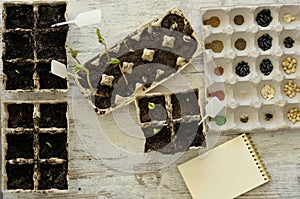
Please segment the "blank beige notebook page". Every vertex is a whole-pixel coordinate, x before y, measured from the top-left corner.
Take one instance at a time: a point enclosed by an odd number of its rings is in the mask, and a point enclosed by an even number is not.
[[[243,134],[227,142],[204,154],[178,166],[178,168],[193,198],[198,199],[232,199],[256,187],[269,181],[269,177],[259,159],[251,143],[246,134]]]

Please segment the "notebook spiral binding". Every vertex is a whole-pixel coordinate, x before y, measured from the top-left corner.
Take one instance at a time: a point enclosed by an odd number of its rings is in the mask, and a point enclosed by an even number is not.
[[[261,173],[261,174],[264,179],[264,181],[269,181],[270,179],[270,178],[269,174],[265,168],[265,166],[261,160],[259,155],[258,154],[250,137],[245,134],[242,137],[247,146],[249,151],[252,155],[254,162],[255,160],[256,165]]]

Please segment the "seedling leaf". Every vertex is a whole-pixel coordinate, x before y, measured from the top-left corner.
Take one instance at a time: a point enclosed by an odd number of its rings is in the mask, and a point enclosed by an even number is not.
[[[151,102],[148,103],[148,108],[151,110],[155,109],[155,103]]]
[[[22,74],[16,69],[15,72],[18,74]]]
[[[73,58],[76,58],[78,54],[78,50],[73,50],[70,46],[70,52]]]
[[[160,132],[161,129],[154,128],[153,131],[154,136],[155,135]]]
[[[120,60],[116,58],[111,58],[111,59],[110,63],[115,65],[120,64]]]
[[[98,37],[98,39],[99,43],[104,44],[105,44],[105,40],[104,39],[101,35],[100,30],[98,27],[96,30],[96,34]]]
[[[49,146],[51,149],[52,147],[52,146],[49,142],[45,142],[45,144]]]

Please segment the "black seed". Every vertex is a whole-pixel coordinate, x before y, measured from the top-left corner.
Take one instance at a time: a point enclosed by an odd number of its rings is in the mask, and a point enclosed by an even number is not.
[[[271,15],[271,11],[268,9],[264,9],[258,13],[256,17],[256,21],[259,26],[265,27],[269,25],[272,21],[273,17]]]
[[[248,76],[246,75],[250,74],[250,67],[247,62],[243,61],[242,61],[238,63],[235,69],[235,73],[239,76],[242,77]]]
[[[258,38],[257,43],[260,49],[263,49],[261,50],[265,51],[271,48],[272,46],[272,42],[273,38],[268,34],[263,34],[262,36]]]
[[[272,72],[273,68],[273,66],[270,60],[268,59],[263,59],[261,63],[260,64],[260,71],[266,76],[267,76]]]
[[[285,47],[288,48],[292,48],[295,41],[290,37],[286,37],[283,42]]]
[[[268,121],[269,121],[273,119],[273,115],[269,113],[266,113],[265,116],[265,120]]]

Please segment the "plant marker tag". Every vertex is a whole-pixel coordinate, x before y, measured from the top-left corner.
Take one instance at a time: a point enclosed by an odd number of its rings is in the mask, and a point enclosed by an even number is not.
[[[222,110],[224,106],[220,100],[216,97],[211,98],[207,105],[205,106],[206,114],[198,124],[199,126],[208,116],[209,118],[209,116],[214,118],[215,117],[216,117],[218,113]]]
[[[51,25],[51,27],[55,27],[63,25],[70,24],[74,23],[75,24],[79,27],[80,27],[97,23],[100,23],[101,19],[101,10],[99,9],[97,10],[89,11],[87,12],[79,13],[74,20],[67,21],[58,23]]]
[[[67,71],[66,65],[57,61],[53,60],[52,59],[51,66],[51,73],[64,79],[68,76],[66,75],[70,75],[74,77],[75,77],[75,75]],[[81,79],[78,75],[77,78]]]

